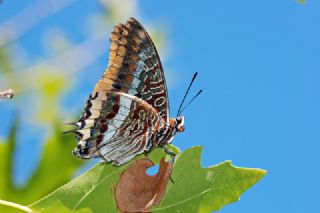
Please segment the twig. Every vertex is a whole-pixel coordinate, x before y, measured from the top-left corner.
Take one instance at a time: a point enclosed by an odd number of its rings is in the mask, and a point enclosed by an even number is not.
[[[21,210],[25,212],[32,213],[32,210],[29,208],[25,206],[15,203],[7,201],[1,200],[0,198],[0,204],[6,206],[7,206]]]
[[[12,89],[8,89],[8,90],[1,92],[0,90],[0,99],[6,98],[4,99],[9,99],[13,98],[14,94],[14,91]]]

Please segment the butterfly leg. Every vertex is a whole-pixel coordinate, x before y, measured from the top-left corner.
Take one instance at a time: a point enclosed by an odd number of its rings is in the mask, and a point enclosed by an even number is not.
[[[175,160],[176,155],[173,151],[169,150],[166,146],[161,146],[164,150],[166,154],[168,154],[173,158],[170,160],[170,164],[171,162],[173,164]],[[174,183],[174,182],[171,176],[171,171],[170,173],[170,177],[169,178],[172,183]]]
[[[174,163],[176,155],[173,151],[169,150],[166,146],[161,146],[161,148],[163,148],[166,154],[168,154],[173,158],[170,160],[173,164]]]
[[[143,153],[145,157],[149,158],[148,157],[148,153],[150,153],[148,151],[144,151],[144,153]]]

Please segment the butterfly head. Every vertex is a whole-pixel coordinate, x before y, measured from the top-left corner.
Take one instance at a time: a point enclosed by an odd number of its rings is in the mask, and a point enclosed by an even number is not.
[[[178,116],[176,119],[176,130],[179,132],[183,132],[185,128],[184,125],[184,116]]]

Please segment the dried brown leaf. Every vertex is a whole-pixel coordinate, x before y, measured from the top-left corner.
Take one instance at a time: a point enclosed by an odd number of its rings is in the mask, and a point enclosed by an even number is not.
[[[134,163],[126,170],[121,174],[119,181],[115,187],[115,193],[116,201],[117,205],[121,212],[149,212],[152,207],[159,204],[165,194],[166,188],[171,174],[172,168],[172,163],[165,162],[164,157],[160,162],[160,167],[158,173],[152,176],[148,175],[146,172],[148,168],[154,166],[153,162],[147,158],[142,159],[138,160]]]

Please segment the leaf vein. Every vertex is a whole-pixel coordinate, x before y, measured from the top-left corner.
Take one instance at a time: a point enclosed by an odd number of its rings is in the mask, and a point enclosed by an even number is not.
[[[84,194],[82,198],[78,201],[72,210],[71,213],[73,213],[76,209],[87,196],[99,185],[105,181],[105,179],[106,179],[116,173],[118,172],[116,171],[113,172],[106,176],[100,181],[96,184],[94,188],[90,189],[87,193]],[[91,184],[93,184],[92,182]]]
[[[182,204],[191,200],[195,199],[204,195],[208,192],[212,190],[211,189],[210,187],[209,189],[207,189],[196,195],[183,200],[174,204],[173,204],[159,208],[157,208],[153,209],[153,212],[166,209],[174,207]]]

